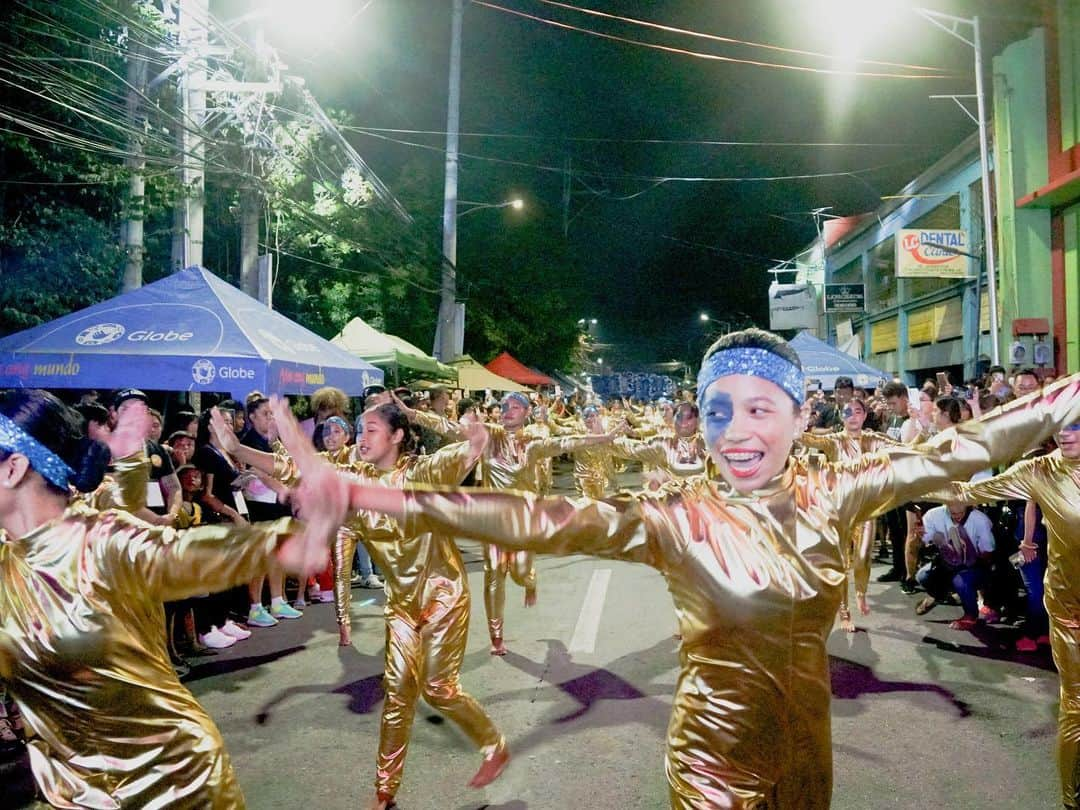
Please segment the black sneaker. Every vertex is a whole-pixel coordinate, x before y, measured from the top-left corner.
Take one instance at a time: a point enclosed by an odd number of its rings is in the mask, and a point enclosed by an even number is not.
[[[877,577],[876,581],[883,583],[900,581],[904,578],[901,573],[895,570],[891,570]]]
[[[902,592],[909,595],[917,592],[917,584],[914,579],[906,578],[900,581],[900,588]]]

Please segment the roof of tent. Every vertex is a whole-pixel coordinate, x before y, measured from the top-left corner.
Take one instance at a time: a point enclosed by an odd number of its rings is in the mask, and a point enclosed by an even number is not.
[[[255,389],[268,394],[308,394],[327,384],[354,395],[383,379],[383,371],[341,349],[252,298],[203,268],[190,267],[147,285],[25,331],[0,338],[0,387],[85,388],[115,388],[135,386],[156,390],[227,391],[238,398]]]
[[[468,355],[465,355],[452,362],[458,374],[458,386],[463,389],[470,390],[490,390],[512,392],[510,391],[526,392],[530,390],[525,386],[491,372]]]
[[[509,352],[505,351],[486,364],[487,369],[499,375],[524,385],[556,385],[555,381],[543,374],[530,369],[515,358]]]
[[[428,374],[453,379],[457,376],[454,367],[443,364],[414,345],[397,336],[380,332],[358,317],[353,319],[330,341],[335,345],[375,365],[398,366]]]
[[[836,348],[813,336],[805,329],[788,343],[799,356],[806,378],[820,380],[824,390],[833,390],[836,378],[840,376],[850,377],[857,388],[872,388],[882,379],[888,379],[889,375]]]

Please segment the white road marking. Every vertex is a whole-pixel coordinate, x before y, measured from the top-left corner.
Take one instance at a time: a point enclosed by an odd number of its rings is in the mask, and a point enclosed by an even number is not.
[[[611,569],[598,569],[593,572],[569,646],[568,651],[591,653],[595,651],[596,640],[608,586],[612,573]]]

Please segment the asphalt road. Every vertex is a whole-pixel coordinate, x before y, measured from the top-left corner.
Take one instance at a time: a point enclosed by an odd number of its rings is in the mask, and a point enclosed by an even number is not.
[[[520,589],[508,585],[507,643],[511,653],[501,660],[488,655],[482,603],[480,555],[469,549],[474,628],[462,672],[463,685],[487,708],[510,742],[515,759],[499,780],[481,792],[465,786],[480,758],[458,731],[423,704],[419,709],[399,803],[402,810],[459,809],[539,810],[586,807],[654,810],[667,806],[662,754],[677,661],[674,614],[661,577],[646,567],[577,557],[539,560],[540,602],[534,609],[523,608]],[[850,636],[835,630],[830,639],[835,808],[1049,808],[1058,806],[1054,750],[1058,682],[1047,651],[1022,656],[1011,651],[1012,628],[990,628],[975,635],[946,628],[961,609],[941,606],[923,618],[914,616],[915,597],[904,596],[895,585],[872,584],[870,594],[873,615],[858,620],[860,631]],[[338,649],[331,605],[311,605],[302,619],[283,623],[198,664],[187,683],[221,728],[252,810],[332,810],[363,807],[371,791],[380,712],[383,635],[382,592],[354,589],[354,601],[376,595],[376,605],[354,605],[353,647]],[[15,766],[0,769],[0,808],[29,808],[28,788]]]

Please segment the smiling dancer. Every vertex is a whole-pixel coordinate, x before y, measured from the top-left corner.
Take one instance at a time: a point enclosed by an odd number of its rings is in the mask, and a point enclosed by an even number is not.
[[[149,525],[119,510],[98,511],[70,497],[71,487],[92,490],[101,477],[99,444],[81,441],[70,411],[52,395],[35,389],[7,392],[0,403],[0,676],[20,704],[28,730],[31,767],[41,793],[52,806],[67,808],[244,808],[244,801],[218,728],[188,690],[178,680],[167,651],[162,602],[225,589],[250,579],[276,559],[288,569],[306,573],[325,561],[337,514],[345,504],[336,474],[298,450],[298,462],[321,499],[303,535],[291,517],[267,524],[208,526],[181,531]],[[142,458],[146,410],[144,405],[123,412],[109,441],[118,459],[116,484],[108,493],[116,505],[135,509],[145,502],[148,465]],[[303,492],[296,499],[305,508],[315,503]]]
[[[348,609],[349,569],[358,536],[386,578],[386,605],[385,700],[382,714],[372,810],[383,810],[392,804],[402,778],[417,702],[422,694],[427,703],[457,724],[485,756],[470,784],[479,788],[497,777],[510,758],[504,738],[475,699],[460,689],[459,674],[467,643],[470,603],[467,574],[459,551],[449,535],[439,532],[407,532],[399,521],[371,513],[350,514],[335,546],[338,617],[343,639],[347,644],[350,617]],[[443,447],[432,455],[416,455],[408,418],[396,404],[388,401],[363,412],[357,448],[361,461],[349,463],[342,454],[335,457],[337,468],[352,478],[398,487],[408,484],[459,485],[476,463],[487,444],[487,432],[477,423],[461,429],[468,440]],[[237,457],[289,484],[295,481],[295,468],[287,454],[272,455],[239,448]],[[216,429],[229,441],[223,424]],[[299,431],[293,419],[288,429]]]
[[[866,406],[861,400],[851,399],[844,404],[841,413],[843,428],[841,432],[825,434],[804,433],[800,440],[803,445],[821,453],[831,462],[856,461],[864,455],[899,444],[883,434],[862,430],[867,416]],[[866,597],[870,574],[870,561],[874,539],[875,521],[866,521],[857,525],[842,539],[841,550],[844,556],[845,570],[853,574],[856,600],[860,612],[865,616],[870,612]],[[848,577],[845,573],[845,581],[841,591],[839,613],[841,629],[849,633],[855,632],[848,600]]]
[[[763,807],[813,810],[829,807],[832,787],[829,673],[826,645],[846,575],[841,541],[851,527],[893,506],[1016,456],[1064,425],[1080,420],[1080,376],[1064,380],[1040,398],[1028,398],[942,433],[916,448],[894,447],[837,465],[818,457],[792,458],[790,449],[802,431],[805,384],[797,355],[782,339],[761,330],[746,330],[721,337],[706,354],[698,380],[699,401],[711,458],[719,478],[692,477],[660,495],[623,496],[602,501],[497,493],[406,491],[352,485],[352,507],[375,510],[403,520],[408,531],[442,531],[516,549],[562,554],[582,553],[643,563],[657,568],[667,579],[682,627],[681,667],[669,729],[666,766],[672,808]]]

